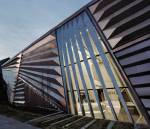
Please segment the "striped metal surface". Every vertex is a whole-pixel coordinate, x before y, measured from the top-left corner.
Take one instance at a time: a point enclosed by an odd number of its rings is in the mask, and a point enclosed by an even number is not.
[[[136,43],[136,40],[143,40],[149,37],[150,23],[149,15],[150,13],[150,1],[146,0],[114,0],[116,1],[111,0],[101,1],[100,1],[90,8],[95,18],[110,44],[110,45],[113,49],[116,48],[118,49],[131,44]]]
[[[61,110],[68,110],[70,105],[74,107],[74,112],[76,115],[76,103],[80,102],[80,106],[82,107],[80,92],[78,85],[77,72],[78,70],[81,77],[80,81],[85,86],[89,79],[92,83],[88,83],[89,86],[95,85],[88,64],[90,60],[93,60],[93,65],[100,81],[106,80],[101,77],[99,69],[98,58],[100,56],[108,73],[121,102],[127,113],[130,121],[134,122],[122,95],[119,88],[114,74],[110,65],[110,59],[106,56],[111,54],[113,64],[119,68],[118,73],[121,76],[125,79],[125,88],[131,90],[131,94],[137,97],[134,99],[139,101],[134,105],[145,112],[139,111],[139,115],[149,119],[150,111],[150,67],[150,39],[150,18],[149,20],[150,12],[150,0],[96,0],[91,2],[54,28],[46,33],[22,51],[3,66],[3,72],[4,78],[9,87],[9,95],[12,100],[9,101],[19,104],[24,104],[30,106],[40,106],[47,107],[51,106]],[[90,112],[92,115],[92,108],[90,105],[90,96],[86,86],[81,90],[85,90],[85,96],[88,102]],[[83,75],[82,69],[84,62],[89,78],[84,80],[85,73]],[[93,87],[90,90],[94,93],[97,103],[99,103],[99,97]],[[72,89],[67,91],[67,88],[73,85],[74,81],[76,86],[77,92]],[[103,87],[105,94],[107,94],[107,90]],[[86,53],[84,49],[85,49],[84,45],[87,46]],[[86,113],[83,108],[82,115]],[[108,104],[112,107],[111,100]],[[86,42],[82,44],[84,37]],[[57,42],[59,47],[59,54],[57,47]],[[91,46],[91,43],[95,43],[95,46]],[[87,59],[86,54],[91,55]],[[77,65],[79,68],[76,72],[76,67]],[[73,43],[67,43],[66,40]],[[76,43],[79,40],[81,44]],[[82,53],[83,57],[79,58]],[[70,76],[74,76],[74,80]],[[77,53],[80,49],[80,53]],[[109,96],[107,98],[109,101]]]
[[[137,94],[143,105],[147,111],[147,112],[150,116],[150,60],[150,39],[149,41],[150,35],[150,1],[148,0],[102,0],[104,1],[99,1],[90,7],[90,11],[91,11],[95,19],[108,42],[110,47],[123,70],[129,80],[130,81],[133,88]]]
[[[30,87],[31,90],[35,92],[33,93],[36,94],[41,97],[45,101],[56,108],[61,109],[65,109],[65,102],[64,91],[62,81],[61,72],[58,54],[57,45],[55,39],[55,37],[51,35],[49,35],[44,39],[40,41],[23,52],[20,68],[19,72],[18,79],[23,81],[27,86],[25,87]],[[31,98],[32,100],[32,97],[26,96],[26,98],[29,98],[25,101],[30,101]],[[43,106],[43,103],[42,103],[38,106]],[[35,103],[40,100],[37,100],[35,99]],[[30,95],[32,94],[28,94],[26,95]],[[28,93],[30,91],[29,89]]]
[[[14,98],[13,102],[16,104],[24,105],[25,103],[25,85],[22,80],[18,79],[17,78],[17,82],[14,89]]]
[[[3,70],[2,68],[3,72],[2,70],[3,74],[3,77],[5,81],[5,82],[7,85],[7,89],[8,89],[7,93],[9,94],[8,96],[10,103],[13,103],[14,102],[15,94],[15,90],[17,79],[17,77],[19,69],[21,57],[21,54],[20,54],[15,57],[11,59],[3,65]],[[21,102],[24,103],[24,102],[25,101]]]
[[[115,53],[115,54],[121,65],[131,83],[137,93],[143,104],[148,111],[150,111],[150,85],[149,87],[150,83],[150,40],[146,40],[142,42],[140,42],[134,45],[119,51]]]

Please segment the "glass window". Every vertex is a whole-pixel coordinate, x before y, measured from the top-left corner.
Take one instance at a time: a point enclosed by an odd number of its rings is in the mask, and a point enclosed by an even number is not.
[[[128,88],[121,88],[121,91],[125,101],[127,105],[129,111],[133,118],[136,123],[140,123],[141,125],[141,123],[145,123],[143,116],[139,113],[133,101],[132,96]]]
[[[79,115],[83,115],[82,112],[82,107],[80,105],[81,101],[80,103],[79,98],[77,91],[74,91],[76,102],[76,106],[78,114]],[[82,104],[81,103],[81,105],[82,105]]]
[[[126,87],[126,85],[121,76],[119,72],[112,59],[110,55],[111,54],[106,54],[106,56],[110,64],[110,66],[112,70],[112,71],[114,74],[116,80],[120,88],[121,87]]]
[[[90,79],[91,79],[93,78],[89,78],[89,73],[87,71],[85,64],[85,62],[81,62],[82,69],[84,77],[84,79],[86,83],[87,89],[92,89],[91,85],[90,84]]]
[[[74,54],[76,49],[77,50],[76,53],[76,55],[80,56],[79,57],[78,61],[84,60],[83,59],[83,58],[81,50],[79,45],[79,41],[76,39],[78,39],[76,35],[75,38],[76,43],[75,41],[73,45],[72,43]],[[76,56],[76,58],[77,58],[77,57]]]
[[[72,97],[70,92],[68,92],[69,98],[69,104],[70,110],[72,114],[75,114],[74,109],[73,105],[74,107],[74,105],[72,101]]]
[[[66,59],[65,57],[66,65],[72,64],[71,63],[70,54],[68,48],[68,44],[66,42],[64,48],[65,55]]]
[[[77,90],[75,80],[77,78],[75,78],[73,73],[72,66],[67,66],[69,69],[70,74],[70,78],[71,80],[70,81],[72,85],[73,89],[73,90]],[[75,76],[76,76],[76,75],[75,74]]]
[[[72,90],[70,88],[71,84],[70,86],[69,83],[67,71],[65,66],[64,68],[65,76],[64,74],[65,77],[67,88],[68,91]]]
[[[77,80],[79,85],[79,89],[82,90],[84,90],[83,85],[83,80],[81,80],[81,74],[79,74],[82,72],[83,75],[84,77],[84,75],[83,71],[81,71],[79,73],[79,71],[78,66],[79,65],[75,64],[75,68],[77,76]]]
[[[85,91],[80,91],[81,102],[83,105],[83,106],[85,113],[86,116],[91,117],[91,115],[88,104],[86,97]]]
[[[88,91],[88,95],[93,112],[96,118],[102,118],[102,114],[99,107],[101,104],[105,118],[113,120],[115,115],[120,120],[129,122],[128,117],[129,117],[125,111],[126,105],[125,107],[120,103],[126,102],[127,107],[129,111],[133,116],[134,120],[138,121],[139,117],[140,117],[133,100],[134,100],[129,91],[117,68],[116,67],[102,40],[94,28],[91,22],[86,13],[82,13],[82,14],[73,20],[72,19],[72,24],[66,23],[70,25],[64,25],[60,32],[64,35],[63,39],[58,36],[58,41],[62,41],[67,39],[69,41],[68,43],[64,42],[60,42],[63,48],[62,52],[66,60],[63,60],[69,69],[69,72],[65,69],[66,78],[69,91],[71,86],[75,95],[76,103],[76,107],[78,114],[82,114],[81,112],[81,105],[83,106],[86,116],[91,116],[85,91],[86,90]],[[121,95],[119,96],[115,88],[120,88],[119,94],[120,92],[125,100],[120,99]],[[82,104],[80,105],[79,100],[79,96],[76,91],[80,89],[80,96]],[[79,85],[79,89],[78,89],[75,82],[77,81]],[[77,77],[74,76],[73,72],[77,73]],[[72,111],[72,104],[70,101],[70,107]],[[113,82],[117,82],[118,83],[114,86]],[[83,87],[85,82],[86,86],[84,89]],[[71,98],[70,92],[68,92],[70,97]],[[74,71],[74,64],[75,66],[75,71]],[[110,77],[109,73],[112,73]],[[58,31],[59,33],[59,28]],[[58,45],[59,47],[59,42]]]
[[[95,118],[102,118],[100,111],[98,107],[98,105],[95,98],[94,91],[92,90],[88,90],[88,95],[89,93],[90,100],[94,114]]]

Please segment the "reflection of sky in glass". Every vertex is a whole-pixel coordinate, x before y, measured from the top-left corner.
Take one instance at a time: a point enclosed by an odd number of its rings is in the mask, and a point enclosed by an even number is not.
[[[46,32],[51,28],[55,26],[59,23],[77,10],[84,5],[90,1],[91,0],[38,0],[12,0],[14,1],[6,0],[0,0],[0,52],[0,59],[3,58],[10,56],[13,56],[40,36]]]
[[[9,85],[12,89],[14,85],[16,80],[17,71],[16,70],[18,69],[13,69],[9,70],[3,70],[3,75],[4,79],[8,85]]]

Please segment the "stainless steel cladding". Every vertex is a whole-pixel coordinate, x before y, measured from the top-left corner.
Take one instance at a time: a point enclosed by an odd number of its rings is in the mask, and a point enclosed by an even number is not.
[[[16,88],[17,77],[19,70],[20,62],[21,58],[21,54],[18,55],[4,64],[3,67],[2,71],[3,73],[3,77],[5,81],[6,85],[7,83],[7,88],[8,98],[10,102],[10,103],[14,103],[13,102],[15,98],[14,93],[15,86]],[[24,103],[24,100],[22,100],[22,103]]]
[[[150,33],[150,21],[149,17],[150,11],[149,0],[95,0],[88,4],[38,39],[3,66],[3,70],[4,76],[9,88],[10,101],[16,104],[22,104],[32,106],[52,107],[57,109],[66,111],[73,114],[113,120],[125,121],[135,123],[148,123],[150,120],[150,101],[149,97],[150,93],[150,50],[149,52],[150,44]]]
[[[130,88],[132,91],[136,100],[138,104],[139,102],[139,107],[145,107],[140,110],[149,118],[146,119],[149,119],[150,111],[150,98],[149,100],[150,88],[149,86],[150,82],[150,73],[149,75],[150,69],[150,50],[149,52],[150,44],[150,39],[149,41],[150,35],[150,14],[150,1],[146,0],[117,0],[115,1],[107,0],[105,1],[99,1],[90,7],[91,12],[96,21],[99,28],[105,38],[106,42],[115,58],[121,68],[121,69],[125,75],[131,86]]]

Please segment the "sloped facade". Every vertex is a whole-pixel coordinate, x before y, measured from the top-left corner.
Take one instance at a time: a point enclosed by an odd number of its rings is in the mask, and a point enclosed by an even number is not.
[[[99,0],[91,2],[54,28],[38,39],[29,46],[23,50],[7,63],[3,65],[3,74],[10,90],[9,91],[10,102],[19,105],[46,107],[53,107],[59,110],[62,110],[72,114],[83,115],[91,117],[106,119],[123,121],[135,123],[147,123],[149,120],[150,110],[149,89],[149,82],[150,78],[149,73],[150,68],[149,61],[150,56],[149,51],[150,44],[149,41],[149,22],[149,2],[144,0],[115,0]]]

